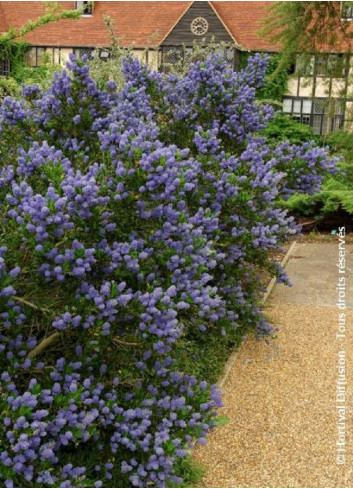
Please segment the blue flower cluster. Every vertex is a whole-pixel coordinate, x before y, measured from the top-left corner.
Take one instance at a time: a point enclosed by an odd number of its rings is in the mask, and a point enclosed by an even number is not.
[[[323,150],[309,145],[269,147],[258,134],[272,115],[271,108],[255,103],[256,89],[263,83],[267,58],[255,55],[244,70],[236,73],[217,57],[192,65],[186,77],[162,76],[129,57],[124,64],[125,85],[119,93],[112,82],[100,91],[91,79],[86,64],[72,57],[67,70],[55,75],[51,88],[43,94],[38,87],[24,87],[21,100],[5,99],[0,110],[0,193],[1,219],[0,276],[0,484],[6,487],[166,487],[182,483],[175,467],[197,440],[202,443],[216,419],[215,408],[221,404],[218,388],[182,371],[175,354],[176,346],[190,336],[206,339],[208,334],[229,335],[236,330],[268,336],[272,327],[265,321],[261,307],[263,273],[268,272],[285,282],[286,276],[274,257],[281,244],[299,229],[278,203],[293,191],[315,191],[328,171],[333,171],[335,163]]]

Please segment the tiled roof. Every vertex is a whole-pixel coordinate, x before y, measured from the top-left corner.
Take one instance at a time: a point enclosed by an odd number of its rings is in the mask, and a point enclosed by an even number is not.
[[[279,51],[279,45],[275,46],[267,41],[259,34],[259,30],[263,27],[263,22],[268,14],[267,10],[273,2],[269,1],[213,1],[212,4],[223,22],[228,28],[237,42],[244,48],[252,51],[256,50],[263,51]]]
[[[94,15],[90,17],[85,17],[75,20],[66,19],[40,27],[25,36],[26,40],[34,45],[57,46],[84,46],[109,45],[109,36],[103,21],[103,15],[108,13],[113,20],[117,35],[123,37],[123,42],[126,46],[132,44],[138,47],[146,47],[147,44],[154,45],[160,44],[192,2],[174,1],[95,1],[94,6]],[[233,37],[243,48],[251,50],[275,50],[276,48],[267,43],[257,32],[260,26],[260,22],[266,14],[265,9],[271,2],[260,2],[216,1],[211,2],[218,15]],[[0,11],[0,31],[6,29],[1,25],[6,23],[7,27],[20,27],[28,21],[37,19],[44,11],[44,3],[37,1],[1,1],[0,7],[5,15]],[[66,9],[74,9],[74,1],[58,2]]]
[[[0,4],[0,33],[6,32],[7,30],[7,24],[5,16],[4,10],[1,3]]]

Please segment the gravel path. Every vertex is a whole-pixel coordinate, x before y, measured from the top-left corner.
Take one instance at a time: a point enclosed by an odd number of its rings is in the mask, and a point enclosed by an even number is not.
[[[240,350],[234,366],[224,386],[224,408],[220,411],[230,419],[229,424],[216,429],[209,438],[208,445],[195,449],[195,458],[207,468],[207,473],[198,487],[353,487],[353,452],[352,429],[353,385],[352,381],[353,359],[353,245],[347,246],[346,282],[346,337],[340,341],[335,338],[338,330],[337,286],[338,274],[337,262],[338,244],[303,244],[297,245],[287,266],[294,287],[277,286],[267,305],[267,313],[272,322],[280,328],[278,338],[269,345],[252,340],[247,341]],[[345,453],[345,464],[338,464],[336,460],[336,443],[338,439],[338,412],[336,400],[336,392],[338,376],[338,351],[345,348],[346,386]]]

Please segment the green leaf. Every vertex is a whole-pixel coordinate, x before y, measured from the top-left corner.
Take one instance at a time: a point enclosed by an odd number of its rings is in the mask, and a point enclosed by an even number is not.
[[[216,417],[216,425],[219,426],[223,426],[228,425],[230,421],[228,417],[224,415],[223,415]]]

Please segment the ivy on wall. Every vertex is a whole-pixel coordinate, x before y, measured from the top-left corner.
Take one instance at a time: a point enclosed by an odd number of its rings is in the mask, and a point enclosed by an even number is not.
[[[20,68],[24,65],[24,59],[26,48],[27,50],[28,43],[22,42],[9,41],[0,45],[0,60],[9,60],[11,69],[11,74],[17,73]]]
[[[0,76],[0,99],[8,95],[16,95],[19,90],[19,85],[24,79],[24,74],[25,64],[24,62],[25,54],[28,44],[24,42],[19,42],[9,41],[0,45],[0,61],[4,60],[8,60],[10,64],[11,77]]]
[[[0,59],[7,59],[11,60],[11,64],[14,65],[19,62],[23,62],[24,53],[29,43],[21,42],[9,41],[5,43],[0,43]]]

